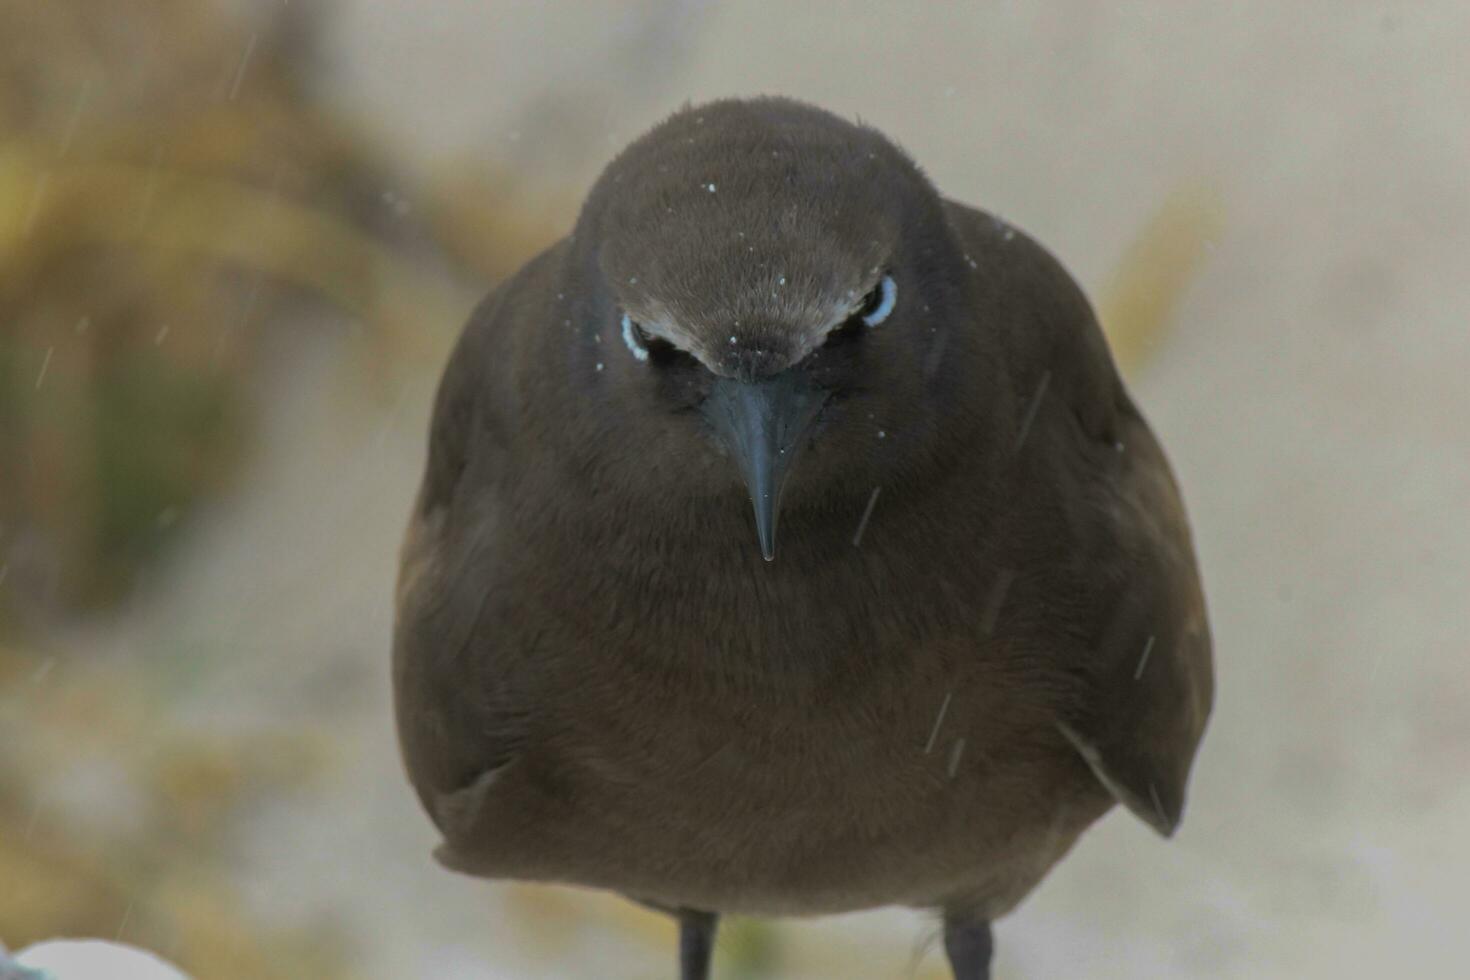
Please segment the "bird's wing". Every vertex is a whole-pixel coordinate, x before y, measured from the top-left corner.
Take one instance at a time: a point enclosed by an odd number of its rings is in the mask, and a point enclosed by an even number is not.
[[[1182,502],[1166,460],[1145,423],[1124,396],[1117,431],[1122,448],[1110,499],[1111,553],[1093,557],[1101,574],[1093,621],[1093,640],[1081,656],[1086,695],[1076,713],[1059,721],[1059,728],[1113,796],[1165,837],[1172,834],[1181,819],[1188,775],[1211,708],[1213,696],[1212,649],[1204,601]]]
[[[977,290],[987,301],[1026,311],[1007,351],[1015,388],[1033,416],[1027,461],[1053,498],[1051,511],[1071,523],[1067,554],[1055,557],[1079,569],[1068,582],[1068,677],[1079,682],[1080,695],[1056,721],[1059,729],[1113,796],[1161,834],[1171,834],[1181,818],[1188,774],[1211,707],[1213,695],[1212,653],[1204,601],[1181,497],[1161,449],[1119,379],[1103,335],[1082,291],[1058,262],[1034,240],[994,216],[951,202],[946,211],[974,262]]]
[[[404,546],[394,643],[394,682],[400,741],[410,776],[427,811],[449,842],[466,835],[496,777],[515,761],[524,746],[526,721],[505,661],[514,660],[494,625],[497,587],[494,551],[495,516],[469,527],[445,510],[416,514]]]
[[[514,460],[514,415],[511,370],[515,317],[525,314],[527,294],[543,287],[553,253],[547,253],[490,295],[471,317],[446,367],[435,401],[426,469],[401,553],[394,638],[394,688],[400,742],[406,767],[425,807],[450,845],[468,836],[489,791],[525,748],[528,725],[523,675],[536,638],[506,626],[505,608],[511,601],[498,545],[510,520],[503,486]]]

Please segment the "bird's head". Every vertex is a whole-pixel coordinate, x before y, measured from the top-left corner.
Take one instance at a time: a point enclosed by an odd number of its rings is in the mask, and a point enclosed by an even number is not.
[[[913,162],[878,132],[788,99],[719,102],[680,111],[628,147],[602,174],[583,211],[575,236],[597,293],[606,383],[623,406],[677,421],[661,430],[719,447],[731,458],[751,497],[761,553],[772,559],[783,492],[799,485],[816,494],[842,480],[864,495],[891,468],[935,452],[932,395],[936,364],[959,306],[964,257],[954,243],[939,196]]]

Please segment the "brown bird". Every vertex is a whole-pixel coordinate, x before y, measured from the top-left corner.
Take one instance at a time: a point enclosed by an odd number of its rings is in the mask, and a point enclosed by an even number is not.
[[[996,217],[941,198],[917,166],[880,133],[794,101],[768,98],[685,108],[630,145],[597,180],[574,231],[493,292],[470,319],[447,366],[435,404],[427,467],[402,554],[394,654],[397,719],[408,774],[443,838],[438,860],[470,875],[607,888],[680,918],[682,978],[706,978],[718,915],[805,916],[895,904],[939,911],[955,977],[988,977],[992,920],[1010,911],[1115,800],[1166,836],[1179,824],[1188,773],[1212,703],[1211,644],[1186,515],[1162,451],[1122,385],[1086,299],[1060,265],[1033,240]]]

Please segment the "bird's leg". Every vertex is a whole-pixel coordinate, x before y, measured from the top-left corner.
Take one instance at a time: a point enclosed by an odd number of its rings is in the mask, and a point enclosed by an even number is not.
[[[989,921],[970,916],[948,913],[944,919],[944,945],[955,980],[989,980],[993,945],[992,931]]]
[[[709,980],[711,959],[718,922],[718,914],[686,909],[682,909],[677,913],[680,929],[680,980]]]

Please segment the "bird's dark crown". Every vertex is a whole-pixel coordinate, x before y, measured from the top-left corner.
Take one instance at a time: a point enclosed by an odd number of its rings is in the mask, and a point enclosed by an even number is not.
[[[590,196],[579,223],[578,240],[598,242],[596,265],[612,306],[629,317],[643,337],[690,355],[715,375],[748,378],[778,373],[807,357],[864,306],[894,262],[913,221],[942,221],[938,196],[912,162],[879,132],[786,98],[723,101],[683,109],[633,143],[608,166]]]

